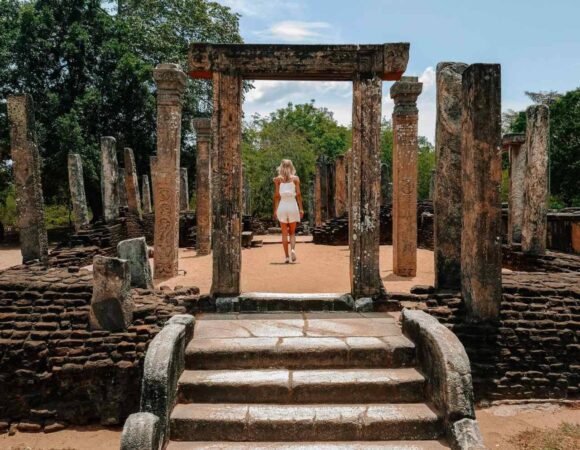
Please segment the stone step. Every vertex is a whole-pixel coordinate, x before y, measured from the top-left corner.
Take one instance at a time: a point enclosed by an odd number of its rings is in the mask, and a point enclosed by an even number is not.
[[[302,442],[298,443],[284,442],[253,442],[249,443],[239,442],[188,442],[170,441],[165,450],[272,450],[378,450],[443,450],[451,448],[442,441],[433,441],[374,441],[326,442]]]
[[[185,364],[187,369],[218,369],[277,368],[302,369],[345,368],[387,368],[410,367],[414,365],[415,348],[413,342],[401,335],[396,336],[372,337],[288,337],[201,339],[194,338],[188,345],[185,355]]]
[[[218,312],[243,312],[294,311],[304,312],[311,311],[352,311],[354,307],[354,301],[350,295],[335,293],[302,294],[298,293],[283,293],[252,292],[242,294],[237,297],[218,298],[216,301],[216,308]]]
[[[410,404],[327,405],[310,404],[306,405],[236,404],[177,404],[171,414],[170,439],[180,441],[345,441],[410,440],[428,440],[441,438],[443,431],[442,419],[426,404],[414,403]]]
[[[299,370],[295,371],[283,369],[265,370],[216,370],[184,371],[179,381],[179,397],[181,403],[279,403],[294,404],[317,403],[368,403],[372,402],[409,403],[424,401],[423,391],[425,379],[415,368],[402,368],[400,369],[344,369],[322,370]]]

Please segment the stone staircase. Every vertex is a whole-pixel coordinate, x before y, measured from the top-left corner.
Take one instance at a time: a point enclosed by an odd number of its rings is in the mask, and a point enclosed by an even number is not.
[[[194,337],[185,350],[185,368],[178,382],[178,399],[169,419],[169,449],[435,449],[448,448],[443,439],[445,432],[442,416],[426,401],[424,376],[416,369],[415,345],[402,334],[393,317],[385,313],[304,313],[300,314],[207,315],[197,320]]]

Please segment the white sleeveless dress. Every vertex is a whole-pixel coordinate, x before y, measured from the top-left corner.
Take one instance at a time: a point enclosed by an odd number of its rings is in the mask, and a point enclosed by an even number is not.
[[[280,182],[279,187],[280,199],[277,210],[277,218],[282,223],[287,223],[300,222],[300,214],[296,199],[296,187],[294,181],[290,181],[288,182]]]

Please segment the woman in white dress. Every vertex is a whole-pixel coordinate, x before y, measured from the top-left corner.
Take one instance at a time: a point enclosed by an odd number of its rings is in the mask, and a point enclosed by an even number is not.
[[[296,175],[296,171],[291,160],[283,159],[278,169],[278,176],[273,180],[275,185],[274,204],[274,216],[280,223],[282,234],[282,240],[285,256],[285,263],[295,262],[297,258],[295,248],[296,241],[295,236],[295,232],[297,224],[304,215],[300,185],[300,180]],[[288,234],[290,238],[291,253],[289,255]]]

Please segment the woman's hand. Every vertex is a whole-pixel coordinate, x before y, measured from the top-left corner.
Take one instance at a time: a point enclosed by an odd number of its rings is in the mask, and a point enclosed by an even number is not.
[[[274,212],[272,217],[273,217],[274,220],[278,220],[276,212]]]
[[[300,217],[302,220],[304,216],[304,211],[302,210],[299,211]]]

